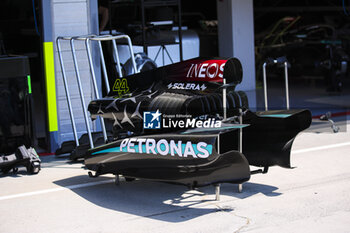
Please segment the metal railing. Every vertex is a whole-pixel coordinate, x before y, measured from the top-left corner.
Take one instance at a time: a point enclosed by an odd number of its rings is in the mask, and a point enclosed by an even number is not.
[[[114,51],[113,55],[115,60],[116,60],[119,77],[123,77],[122,72],[116,40],[127,40],[127,46],[128,46],[133,65],[134,73],[138,72],[133,51],[131,40],[129,36],[125,35],[117,35],[119,36],[107,35],[100,36],[92,35],[85,35],[83,36],[65,37],[61,36],[56,39],[58,53],[62,74],[65,91],[67,100],[69,113],[73,131],[74,139],[78,147],[79,145],[79,140],[77,132],[77,128],[73,111],[71,97],[68,86],[67,77],[62,54],[61,43],[62,40],[69,41],[70,43],[70,48],[74,65],[76,80],[78,84],[79,92],[81,103],[83,109],[84,117],[88,138],[89,138],[90,148],[94,148],[94,144],[88,114],[84,97],[84,91],[82,86],[81,79],[76,51],[75,46],[75,41],[84,41],[90,68],[91,77],[95,96],[98,100],[100,98],[100,94],[99,88],[97,84],[95,71],[93,63],[93,58],[92,54],[91,49],[93,42],[97,42],[98,44],[102,69],[107,92],[110,92],[107,70],[102,47],[102,41],[111,41],[113,45],[113,49]],[[101,127],[103,133],[104,141],[107,142],[107,134],[104,119],[100,116]]]
[[[271,59],[266,62],[264,62],[263,67],[263,79],[264,91],[264,95],[265,111],[268,111],[268,107],[267,88],[267,81],[266,68],[268,65],[275,64],[284,64],[285,83],[286,107],[288,111],[290,109],[289,94],[288,75],[288,63],[284,58],[283,60],[277,59]]]

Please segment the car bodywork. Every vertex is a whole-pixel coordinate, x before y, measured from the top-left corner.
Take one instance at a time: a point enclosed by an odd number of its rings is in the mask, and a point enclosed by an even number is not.
[[[257,112],[250,111],[248,105],[248,99],[245,93],[241,91],[235,91],[236,86],[242,81],[243,73],[241,64],[237,58],[228,59],[224,58],[198,58],[169,65],[116,80],[111,92],[105,98],[94,100],[89,104],[89,110],[93,118],[99,116],[112,120],[115,141],[99,147],[89,150],[85,158],[85,168],[96,172],[95,176],[108,173],[124,176],[128,178],[138,178],[182,184],[192,187],[202,186],[227,182],[240,184],[250,179],[251,172],[249,165],[267,168],[276,165],[287,168],[291,168],[290,159],[290,152],[293,141],[298,133],[309,127],[311,120],[311,113],[307,110],[280,110]]]
[[[272,29],[260,32],[256,38],[256,62],[259,75],[262,64],[271,58],[282,58],[288,60],[291,76],[296,78],[311,79],[315,80],[319,77],[323,78],[328,91],[342,91],[343,82],[348,78],[349,71],[348,67],[349,59],[348,41],[346,38],[347,28],[337,28],[333,25],[329,23],[321,21],[317,23],[308,23],[314,21],[314,18],[309,16],[307,17],[298,16],[296,17],[286,17],[282,18],[275,23]],[[279,77],[279,68],[278,66],[271,70],[270,75]]]

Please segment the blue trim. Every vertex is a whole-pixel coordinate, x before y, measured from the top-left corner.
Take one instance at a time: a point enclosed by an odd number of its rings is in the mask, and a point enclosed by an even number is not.
[[[38,36],[40,36],[40,33],[38,29],[38,25],[36,16],[35,5],[35,0],[32,0],[32,4],[33,14],[35,26],[36,31]]]
[[[53,2],[48,0],[42,0],[41,3],[41,16],[42,36],[43,42],[51,42],[53,41],[52,34],[52,26],[53,28],[52,21],[52,20],[51,2]]]
[[[58,131],[54,131],[56,132],[49,132],[49,137],[50,143],[49,148],[50,152],[55,152],[59,147],[58,142],[57,144],[58,140]]]

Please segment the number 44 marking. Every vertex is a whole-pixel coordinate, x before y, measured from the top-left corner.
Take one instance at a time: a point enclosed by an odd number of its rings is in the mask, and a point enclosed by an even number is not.
[[[124,94],[127,94],[129,92],[129,88],[127,83],[127,79],[124,78],[122,79],[117,78],[113,86],[113,90],[114,92],[118,92],[119,97],[120,96]]]

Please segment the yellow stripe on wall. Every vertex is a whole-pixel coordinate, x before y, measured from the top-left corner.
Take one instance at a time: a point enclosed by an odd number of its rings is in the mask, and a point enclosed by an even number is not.
[[[51,132],[58,131],[57,109],[56,98],[56,89],[55,76],[54,61],[54,57],[53,42],[44,42],[43,44],[44,62],[45,66],[46,86],[46,93],[48,117],[49,131]]]

